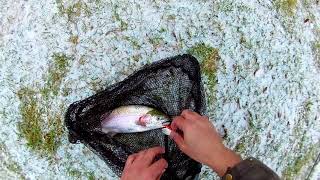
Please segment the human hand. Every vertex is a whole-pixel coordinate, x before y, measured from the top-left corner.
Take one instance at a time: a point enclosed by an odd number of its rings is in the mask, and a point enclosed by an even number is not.
[[[121,177],[121,180],[137,180],[135,179],[144,180],[159,180],[162,175],[165,171],[168,165],[165,159],[162,158],[154,162],[154,159],[157,155],[162,154],[165,152],[164,148],[160,147],[155,147],[153,148],[147,149],[134,154],[130,155],[127,160]]]
[[[197,161],[207,165],[213,169],[220,176],[224,175],[228,167],[232,167],[241,161],[241,159],[239,155],[224,146],[222,142],[222,138],[218,134],[213,125],[206,116],[202,116],[195,112],[188,110],[184,110],[180,116],[175,117],[171,125],[172,130],[170,136],[176,143],[181,151],[182,151],[193,159]],[[180,135],[177,131],[178,129],[183,132]]]

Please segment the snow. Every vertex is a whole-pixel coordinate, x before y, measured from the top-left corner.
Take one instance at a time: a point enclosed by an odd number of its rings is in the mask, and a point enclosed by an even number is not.
[[[63,53],[74,58],[69,71],[61,86],[71,88],[71,93],[67,97],[59,96],[53,102],[67,106],[74,101],[90,96],[95,93],[91,86],[93,81],[104,87],[119,81],[149,62],[184,53],[192,46],[202,42],[218,49],[221,60],[218,64],[216,101],[208,103],[208,115],[220,133],[223,132],[223,125],[227,130],[226,145],[233,149],[244,137],[246,150],[240,153],[245,157],[253,156],[263,161],[280,175],[288,167],[302,154],[297,147],[300,142],[306,150],[320,142],[320,90],[319,61],[311,46],[319,40],[320,17],[319,4],[308,6],[299,1],[294,18],[277,10],[272,1],[204,1],[181,0],[151,1],[141,0],[97,2],[89,1],[80,1],[86,4],[90,14],[82,13],[72,21],[68,21],[67,15],[59,12],[56,0],[49,0],[44,2],[34,0],[24,1],[12,0],[6,1],[0,0],[0,103],[0,142],[7,150],[0,153],[0,178],[14,179],[23,176],[29,179],[72,179],[67,168],[75,169],[83,173],[92,172],[96,178],[115,179],[114,173],[106,166],[104,162],[87,148],[80,144],[69,144],[66,133],[53,163],[46,157],[41,156],[27,147],[25,139],[19,137],[17,123],[22,121],[19,109],[20,102],[15,93],[22,87],[41,85],[45,83],[44,76],[52,59],[53,53]],[[21,168],[21,172],[16,173],[4,168],[8,162],[16,162]],[[214,176],[210,170],[204,167],[200,178],[206,179]],[[312,179],[319,179],[320,169],[318,164],[313,172]],[[79,44],[74,44],[69,41],[70,36],[79,36]],[[115,12],[128,27],[121,30],[121,22],[115,18]],[[65,1],[64,6],[73,5],[78,1]],[[140,48],[135,47],[126,36],[137,42]],[[307,102],[311,102],[308,112],[305,112],[304,107]],[[158,43],[152,44],[151,39],[159,39]],[[249,124],[251,113],[253,124]],[[139,57],[138,61],[134,61],[134,56]],[[307,23],[303,22],[306,18],[310,19]],[[306,135],[302,142],[301,135]]]

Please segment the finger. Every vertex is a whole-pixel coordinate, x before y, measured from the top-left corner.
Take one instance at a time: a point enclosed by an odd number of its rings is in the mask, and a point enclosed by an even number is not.
[[[127,166],[131,165],[138,155],[139,154],[131,154],[127,159],[126,164],[125,162],[125,166]]]
[[[159,154],[161,154],[165,152],[165,149],[162,147],[155,147],[148,149],[145,154],[143,160],[144,158],[144,163],[148,165],[150,165],[153,161],[156,155],[157,156]]]
[[[199,114],[188,109],[184,110],[183,110],[181,114],[181,116],[185,118],[186,119],[193,120],[201,118],[201,114],[200,116]]]
[[[209,117],[205,115],[204,116],[203,114],[202,119],[207,120],[209,120]]]
[[[162,158],[162,159],[159,160],[154,163],[149,167],[149,170],[152,174],[151,175],[153,179],[156,179],[163,174],[165,170],[168,166],[168,164],[166,160]]]
[[[166,167],[163,171],[162,169],[162,173],[159,175],[157,175],[159,176],[155,179],[160,180],[162,175],[163,175],[166,170]]]
[[[184,131],[187,123],[186,119],[182,118],[184,117],[178,116],[174,118],[171,124],[171,126],[170,124],[172,130],[175,131],[178,129],[182,130],[183,131]]]
[[[185,152],[186,150],[186,145],[184,141],[184,140],[181,135],[176,132],[172,131],[171,130],[170,136],[171,140],[172,138],[178,146],[181,151]]]
[[[136,161],[142,162],[141,161],[142,158],[143,160],[145,155],[147,151],[146,149],[144,150],[142,150],[137,153],[135,154],[137,154],[135,160]]]

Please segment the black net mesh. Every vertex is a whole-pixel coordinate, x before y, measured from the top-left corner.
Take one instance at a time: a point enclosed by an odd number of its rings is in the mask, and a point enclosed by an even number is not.
[[[148,148],[160,145],[166,148],[165,158],[168,162],[168,167],[161,179],[192,179],[201,171],[201,165],[184,154],[178,149],[172,140],[162,133],[160,129],[140,133],[118,134],[112,138],[100,131],[101,127],[101,116],[106,113],[110,113],[114,109],[120,106],[129,105],[143,105],[156,108],[171,117],[179,115],[183,109],[190,109],[201,114],[205,113],[205,108],[203,88],[201,83],[200,68],[196,59],[189,55],[183,55],[161,60],[145,66],[140,70],[134,73],[123,81],[113,85],[98,93],[86,99],[71,104],[66,114],[65,122],[69,132],[69,138],[70,142],[75,143],[80,141],[90,148],[104,160],[116,174],[120,176],[127,158],[132,153]]]

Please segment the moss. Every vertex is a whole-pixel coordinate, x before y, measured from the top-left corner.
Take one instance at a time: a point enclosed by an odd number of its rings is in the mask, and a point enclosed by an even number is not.
[[[233,10],[233,4],[232,6],[233,1],[227,0],[223,1],[222,1],[217,4],[217,7],[219,11],[224,12],[229,12]]]
[[[22,171],[21,167],[15,162],[11,162],[8,164],[6,164],[6,168],[7,167],[9,171],[16,173],[21,173]]]
[[[246,147],[244,143],[242,142],[238,143],[235,147],[234,150],[235,151],[239,153],[244,153],[246,149]]]
[[[61,137],[63,133],[62,115],[63,109],[62,107],[59,108],[60,112],[55,114],[52,110],[52,106],[56,106],[56,104],[52,105],[52,101],[60,94],[61,94],[60,89],[61,84],[67,73],[69,68],[70,58],[61,53],[55,53],[52,57],[52,62],[49,66],[49,70],[45,76],[45,83],[43,86],[27,87],[22,88],[16,93],[20,101],[20,112],[23,120],[18,125],[19,134],[26,139],[28,147],[29,147],[42,155],[50,156],[56,153],[57,150],[60,145]]]
[[[167,32],[166,31],[166,29],[162,27],[159,31],[161,33]]]
[[[275,3],[275,4],[277,8],[278,9],[283,12],[287,14],[292,16],[292,14],[293,16],[297,7],[297,0],[276,0]]]
[[[45,86],[41,88],[41,93],[43,96],[43,97],[47,98],[52,95],[57,96],[60,90],[60,86],[68,71],[71,58],[62,53],[54,53],[52,57],[53,58],[53,62],[49,67],[48,73],[46,77],[47,77]]]
[[[318,43],[315,43],[315,48],[320,50],[320,42],[316,42]]]
[[[203,43],[200,43],[190,48],[187,52],[192,55],[196,57],[200,62],[201,70],[203,74],[207,76],[208,80],[208,85],[211,93],[212,92],[216,91],[215,90],[215,87],[217,82],[216,77],[217,66],[217,62],[220,58],[219,53],[218,55],[218,50]],[[212,93],[211,94],[209,98],[211,101],[213,97]]]
[[[26,179],[26,178],[23,173],[22,170],[21,166],[16,162],[11,160],[9,161],[11,162],[3,162],[4,166],[10,171],[18,175],[19,179],[23,179],[22,180]]]
[[[140,49],[141,47],[141,46],[137,40],[135,38],[126,36],[123,38],[128,41],[131,45],[132,47],[136,49]]]
[[[68,168],[67,171],[68,175],[72,177],[79,178],[83,175],[82,174],[81,171],[74,169]]]
[[[152,45],[156,47],[160,45],[163,41],[164,39],[162,37],[158,36],[154,36],[154,37],[149,38],[149,41]]]
[[[18,125],[18,129],[22,136],[26,138],[28,146],[33,149],[39,149],[39,148],[43,142],[43,136],[41,128],[41,111],[38,104],[35,92],[31,89],[27,88],[22,88],[17,93],[20,100],[21,105],[20,106],[20,110],[22,118],[22,120]]]
[[[304,108],[306,112],[310,112],[313,104],[309,99],[305,104],[305,107]]]
[[[88,84],[91,90],[97,93],[98,92],[102,91],[104,87],[104,84],[102,80],[100,79],[92,79]]]
[[[69,38],[69,42],[70,42],[75,45],[77,45],[79,42],[79,37],[76,35],[74,35]]]
[[[22,136],[27,140],[27,144],[30,148],[43,154],[45,153],[51,155],[55,153],[60,144],[60,137],[63,133],[63,129],[62,120],[60,115],[56,115],[52,120],[50,116],[50,112],[45,112],[49,110],[46,109],[41,100],[36,95],[35,91],[27,88],[23,88],[18,91],[18,95],[20,100],[20,112],[22,116],[22,121],[18,125],[18,129]],[[49,116],[48,117],[46,122],[45,116]],[[44,129],[49,129],[47,133]]]
[[[118,5],[115,5],[113,9],[113,16],[114,20],[120,23],[120,27],[121,31],[127,30],[128,28],[128,23],[123,20],[120,16],[118,12],[118,7],[119,9]]]
[[[61,138],[60,138],[62,135],[64,130],[63,129],[62,118],[60,115],[56,115],[53,117],[49,117],[48,120],[49,126],[49,130],[44,136],[43,150],[48,153],[51,154],[55,154],[55,153],[60,145],[61,143]]]
[[[169,21],[174,20],[176,19],[176,16],[174,15],[168,15],[167,18],[167,20],[171,20]]]
[[[241,36],[240,40],[240,44],[241,44],[245,47],[249,49],[250,49],[254,46],[249,42],[251,41],[247,40],[244,36]]]
[[[66,96],[70,95],[70,94],[72,91],[72,89],[67,87],[63,87],[62,92],[62,96],[66,97]]]
[[[79,17],[83,14],[89,16],[91,15],[91,11],[89,9],[87,4],[81,1],[78,1],[73,4],[72,4],[68,6],[64,6],[64,1],[62,0],[56,0],[57,7],[59,11],[60,15],[66,16],[69,22],[71,22],[75,23],[78,17]]]
[[[22,171],[22,169],[20,165],[15,161],[13,160],[9,154],[8,149],[4,143],[5,142],[0,142],[0,152],[8,158],[2,159],[2,163],[7,170],[12,172],[18,175],[19,177],[19,179],[26,179]]]
[[[69,59],[71,59],[64,54],[62,53],[54,53],[52,57],[53,57],[54,63],[54,68],[62,72],[64,72],[69,64]]]
[[[295,179],[295,177],[297,177],[303,168],[307,168],[305,167],[309,165],[307,164],[311,162],[316,158],[317,154],[317,148],[320,148],[316,146],[314,146],[310,148],[310,149],[303,153],[299,156],[282,172],[284,180],[285,179]]]
[[[70,167],[66,169],[68,170],[67,171],[68,175],[77,179],[80,179],[81,177],[85,177],[89,180],[94,180],[96,179],[94,175],[94,172],[90,171],[92,172],[81,172],[80,170],[74,169]]]
[[[133,55],[132,58],[135,62],[141,61],[139,60],[142,58],[140,54],[136,55]]]
[[[90,180],[95,180],[96,179],[93,172],[88,172],[87,175],[87,179]]]

